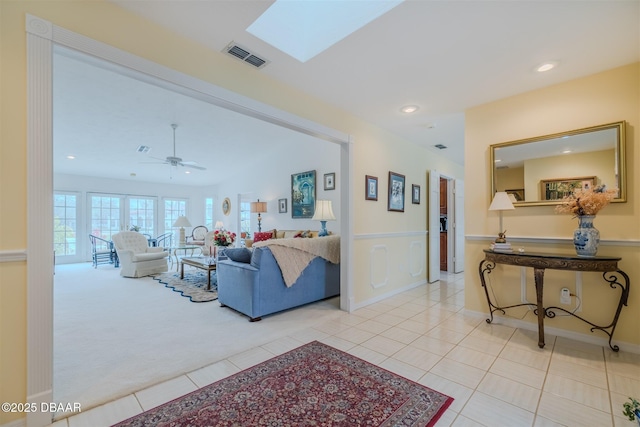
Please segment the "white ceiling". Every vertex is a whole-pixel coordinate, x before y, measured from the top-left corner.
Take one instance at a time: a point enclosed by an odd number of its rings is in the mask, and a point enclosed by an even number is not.
[[[110,0],[114,3],[208,47],[217,56],[232,40],[250,49],[271,63],[255,72],[265,74],[369,121],[463,165],[464,127],[464,109],[635,62],[640,61],[640,1],[552,1],[446,1],[408,0],[305,63],[299,62],[248,33],[245,29],[273,2],[260,0]],[[180,99],[103,75],[100,82],[74,65],[66,71],[79,70],[60,89],[61,93],[91,94],[91,100],[85,100],[80,108],[69,108],[72,119],[55,116],[68,123],[55,126],[56,153],[62,155],[57,143],[64,140],[69,150],[87,145],[87,139],[95,140],[107,133],[114,138],[88,151],[108,157],[113,151],[114,141],[135,140],[153,146],[152,156],[165,157],[171,154],[171,122],[178,122],[177,153],[186,160],[197,160],[200,165],[212,168],[211,159],[202,156],[202,144],[210,144],[214,153],[221,154],[215,143],[225,140],[227,148],[235,141],[243,159],[255,151],[239,144],[243,141],[268,140],[284,136],[267,132],[283,132],[263,123],[184,99]],[[547,73],[536,73],[533,68],[547,61],[559,62],[559,67]],[[407,103],[421,106],[417,113],[405,115],[398,110]],[[234,132],[224,134],[217,117],[234,123]],[[203,138],[198,120],[210,121]],[[252,136],[253,126],[259,126],[260,137]],[[69,96],[66,102],[73,104],[79,99]],[[433,147],[437,144],[448,146],[444,151]],[[88,129],[94,121],[103,125]]]

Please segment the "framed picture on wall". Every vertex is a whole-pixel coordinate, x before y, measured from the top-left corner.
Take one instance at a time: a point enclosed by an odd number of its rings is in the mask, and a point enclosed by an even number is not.
[[[287,211],[287,199],[285,198],[278,200],[279,213],[286,213]]]
[[[371,200],[378,201],[378,178],[373,176],[365,175],[365,200]]]
[[[405,198],[405,177],[404,175],[389,171],[388,190],[388,211],[404,212]]]
[[[304,172],[291,175],[291,188],[292,210],[292,218],[312,218],[315,210],[316,192],[316,170]]]
[[[335,190],[335,173],[326,173],[328,174],[324,174],[324,190]]]
[[[420,186],[418,185],[412,184],[412,203],[415,204],[420,204]]]
[[[565,197],[571,195],[577,189],[582,189],[586,190],[594,187],[597,181],[596,176],[584,176],[586,177],[564,178],[558,178],[543,180],[541,180],[541,190],[542,200],[561,200]]]

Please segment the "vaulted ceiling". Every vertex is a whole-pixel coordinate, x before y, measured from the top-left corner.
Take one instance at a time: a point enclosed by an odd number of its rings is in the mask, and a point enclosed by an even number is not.
[[[443,1],[407,0],[303,64],[247,32],[246,28],[272,4],[269,0],[184,0],[178,1],[110,0],[115,4],[210,48],[213,55],[219,55],[230,42],[234,41],[269,61],[268,65],[254,71],[272,77],[388,130],[460,164],[464,162],[464,110],[474,106],[640,61],[640,1]],[[110,84],[91,96],[100,103],[85,100],[81,108],[68,109],[73,116],[61,119],[54,135],[70,151],[87,143],[87,133],[103,142],[94,152],[108,155],[111,144],[133,138],[141,144],[151,144],[153,156],[164,158],[172,152],[171,122],[193,117],[179,127],[176,134],[178,155],[186,160],[209,160],[195,157],[212,141],[261,140],[251,135],[285,139],[281,129],[224,111],[213,111],[197,102],[156,93],[151,89],[102,76],[100,82],[92,80],[90,75],[72,75],[57,88],[70,96],[66,102],[74,103],[68,84],[79,94]],[[543,73],[535,72],[536,66],[546,62],[556,62],[556,69]],[[400,113],[400,107],[410,104],[420,106],[414,114]],[[218,117],[233,125],[233,131],[227,128],[211,117]],[[93,122],[102,122],[102,126],[78,131]],[[195,119],[209,121],[209,126],[200,129]],[[149,112],[145,115],[131,114],[131,109]],[[238,144],[241,153],[248,154],[250,149]],[[446,146],[442,151],[434,147],[439,144]],[[203,132],[208,134],[204,139],[197,135]]]

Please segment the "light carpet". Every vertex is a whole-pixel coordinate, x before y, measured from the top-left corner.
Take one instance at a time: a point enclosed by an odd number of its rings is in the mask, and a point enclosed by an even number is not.
[[[179,298],[150,277],[136,279],[119,277],[119,269],[104,264],[95,269],[89,263],[57,265],[54,280],[54,367],[53,402],[80,402],[84,411],[95,406],[200,368],[210,364],[340,316],[339,299],[335,298],[266,317],[260,322],[249,323],[246,317],[232,310],[220,307],[219,303],[205,304],[193,304],[186,298]]]
[[[182,296],[188,298],[192,302],[208,302],[217,300],[218,296],[217,287],[217,276],[215,270],[210,273],[200,270],[186,272],[181,280],[179,272],[168,272],[153,276],[153,279],[164,285],[168,288],[178,293]],[[210,289],[206,289],[208,281],[207,274],[211,275],[211,282]]]
[[[321,426],[369,426],[374,427],[409,426],[418,427],[433,426],[453,400],[452,398],[330,346],[314,341],[160,406],[117,424],[115,427],[169,426],[176,427],[241,426],[280,426],[284,427]]]

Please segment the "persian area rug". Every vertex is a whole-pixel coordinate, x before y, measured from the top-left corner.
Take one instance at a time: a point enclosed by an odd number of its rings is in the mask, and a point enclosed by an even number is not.
[[[166,287],[178,292],[183,296],[188,298],[193,302],[206,302],[213,301],[218,299],[217,284],[217,278],[215,270],[211,272],[211,289],[207,291],[207,272],[200,270],[191,270],[184,273],[184,279],[180,279],[180,272],[168,272],[153,276],[153,279],[158,281]]]
[[[433,426],[454,399],[322,343],[314,341],[153,409],[119,423],[116,427],[169,426],[183,427],[224,426],[234,427],[263,426],[299,427],[307,426]]]

